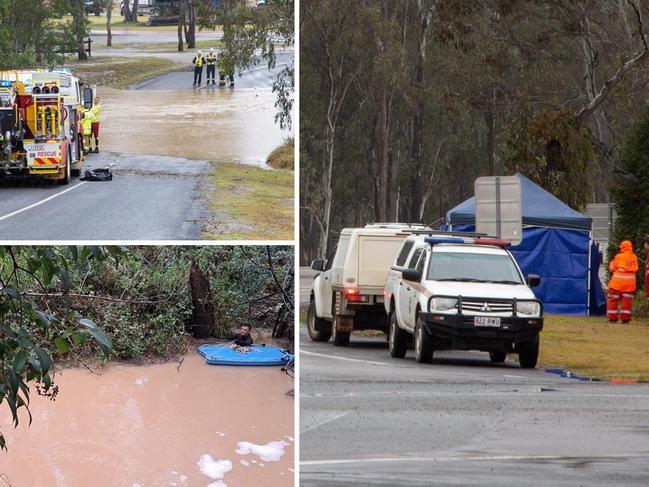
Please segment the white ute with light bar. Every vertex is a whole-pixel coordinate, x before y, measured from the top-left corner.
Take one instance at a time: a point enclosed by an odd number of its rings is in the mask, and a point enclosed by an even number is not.
[[[384,310],[383,299],[383,288],[388,271],[396,253],[404,239],[414,232],[431,230],[424,226],[400,223],[376,223],[360,228],[346,228],[341,231],[338,244],[326,261],[314,260],[311,265],[312,269],[318,271],[312,286],[307,317],[307,328],[309,336],[313,341],[327,341],[332,337],[335,345],[342,346],[349,344],[351,330],[366,329],[387,330],[387,317]]]
[[[506,249],[510,242],[475,234],[471,236],[432,231],[428,236],[419,235],[406,238],[385,281],[385,309],[389,319],[388,339],[390,356],[397,358],[405,357],[410,338],[414,337],[415,355],[418,362],[431,362],[434,350],[477,350],[489,352],[491,361],[495,363],[505,362],[507,352],[518,354],[521,368],[533,368],[537,365],[539,346],[539,334],[543,326],[543,309],[531,288],[540,284],[540,276],[531,274],[524,278],[514,258]]]

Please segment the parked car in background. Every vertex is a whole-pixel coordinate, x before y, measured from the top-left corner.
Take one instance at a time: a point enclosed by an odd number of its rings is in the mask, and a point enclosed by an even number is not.
[[[85,0],[85,11],[87,15],[91,15],[100,16],[105,10],[104,2],[101,0]]]

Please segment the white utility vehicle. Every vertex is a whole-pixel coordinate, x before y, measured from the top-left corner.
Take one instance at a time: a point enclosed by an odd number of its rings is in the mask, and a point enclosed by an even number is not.
[[[530,289],[540,284],[540,276],[531,274],[524,278],[515,260],[505,247],[511,243],[493,238],[477,236],[472,237],[432,233],[428,236],[423,235],[411,236],[404,241],[385,283],[385,310],[389,317],[388,341],[391,357],[401,358],[405,356],[410,337],[414,335],[415,355],[418,362],[431,362],[434,350],[477,350],[490,352],[491,362],[504,363],[507,353],[517,353],[521,368],[535,368],[539,350],[539,334],[543,326],[543,306]]]
[[[307,319],[308,334],[313,341],[328,341],[332,336],[335,346],[348,345],[352,329],[374,329],[386,331],[388,323],[383,304],[385,280],[396,254],[404,239],[416,231],[428,230],[425,226],[399,223],[368,224],[363,228],[347,228],[342,230],[336,247],[326,260],[314,260],[311,265],[312,269],[319,271],[314,280],[311,291]]]

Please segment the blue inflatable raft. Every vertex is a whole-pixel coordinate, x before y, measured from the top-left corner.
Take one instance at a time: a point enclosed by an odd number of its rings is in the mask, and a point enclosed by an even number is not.
[[[288,351],[277,347],[271,346],[252,345],[249,352],[243,353],[237,351],[225,345],[211,344],[205,344],[197,347],[198,353],[205,358],[208,364],[215,365],[267,366],[272,366],[285,365],[294,358],[293,354],[288,353]]]

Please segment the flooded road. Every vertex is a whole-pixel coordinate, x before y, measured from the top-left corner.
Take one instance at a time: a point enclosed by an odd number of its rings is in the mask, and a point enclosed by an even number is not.
[[[55,382],[61,389],[55,403],[33,394],[31,407],[34,418],[30,429],[25,416],[17,430],[12,427],[4,403],[0,415],[0,427],[6,436],[9,452],[0,452],[0,474],[15,487],[72,487],[92,485],[98,487],[183,487],[206,486],[212,487],[293,486],[293,398],[286,394],[294,382],[277,367],[223,367],[206,365],[192,349],[178,369],[178,363],[145,366],[113,365],[95,375],[84,369],[65,369],[56,375]]]
[[[100,87],[99,92],[102,107],[101,150],[116,152],[153,155],[165,155],[197,160],[208,160],[218,162],[234,162],[265,167],[265,160],[271,151],[282,144],[285,135],[274,121],[276,111],[274,107],[275,95],[268,89],[220,89],[216,88],[193,90],[114,90]],[[191,85],[191,73],[187,73],[187,83]]]

